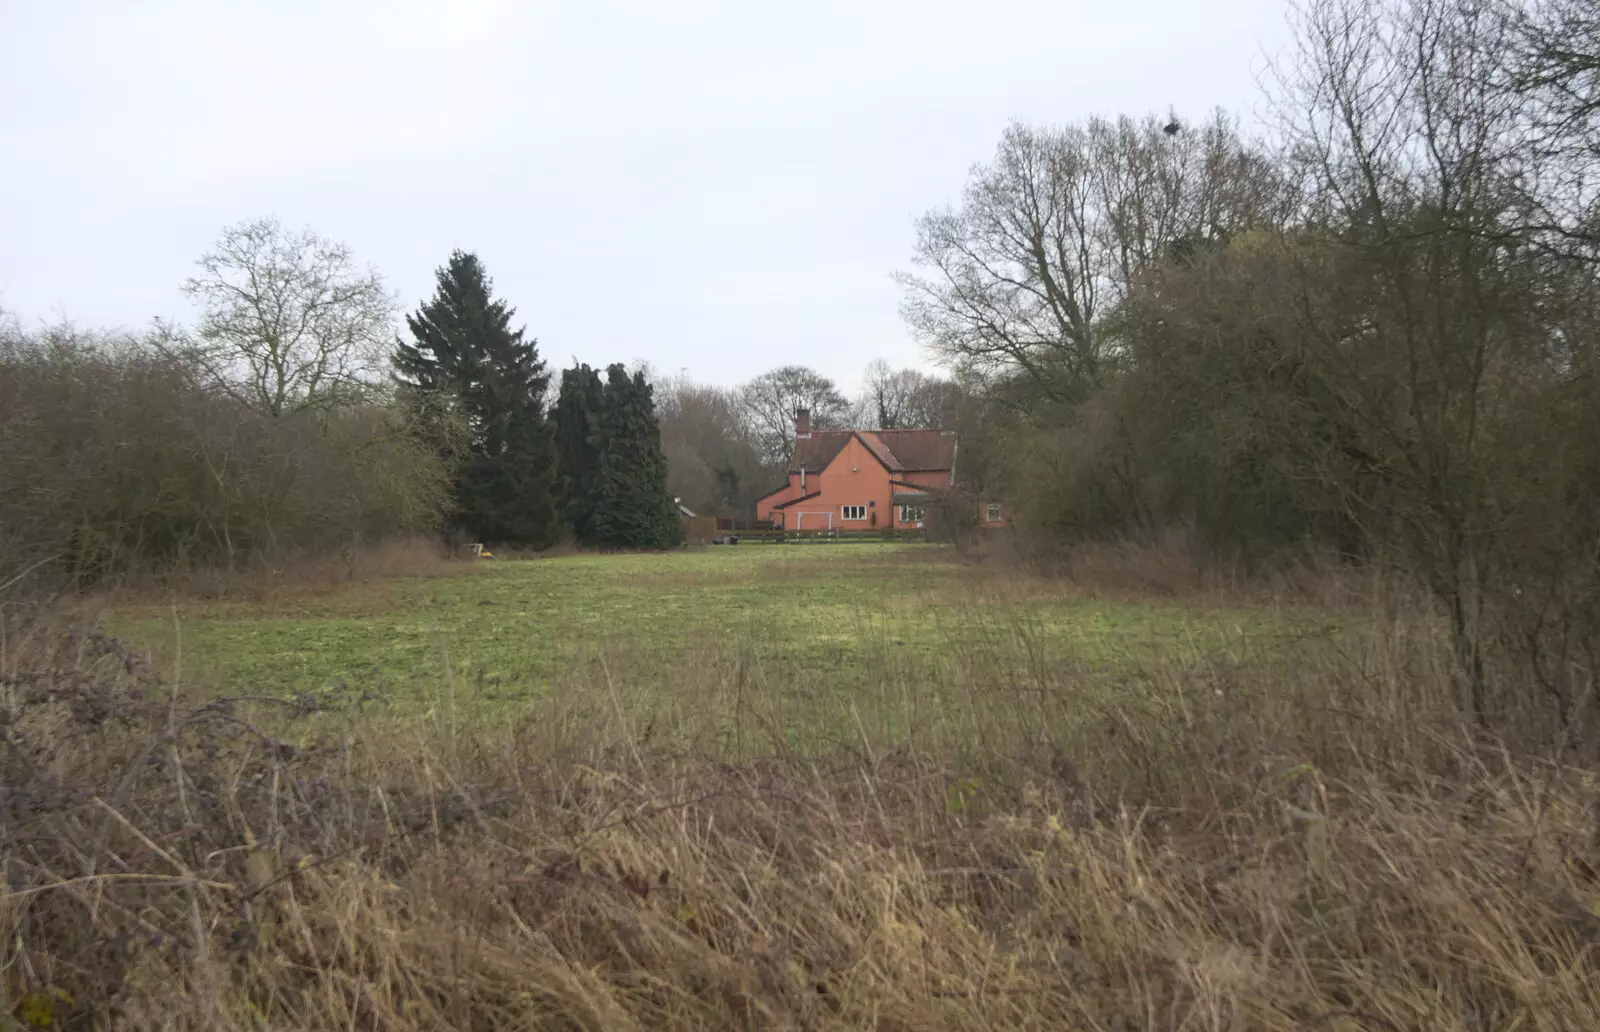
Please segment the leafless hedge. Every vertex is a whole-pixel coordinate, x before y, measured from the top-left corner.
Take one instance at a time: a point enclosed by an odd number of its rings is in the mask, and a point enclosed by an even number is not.
[[[123,337],[99,337],[62,329],[29,335],[12,328],[0,332],[0,583],[11,590],[93,582],[138,571],[186,565],[236,567],[340,549],[438,525],[447,496],[446,473],[431,449],[378,397],[329,410],[274,416],[242,404],[206,384],[184,360]]]

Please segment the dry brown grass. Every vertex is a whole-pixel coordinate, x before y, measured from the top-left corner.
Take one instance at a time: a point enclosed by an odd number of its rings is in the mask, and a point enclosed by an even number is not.
[[[1259,602],[1314,606],[1334,610],[1366,605],[1373,597],[1372,575],[1342,563],[1334,556],[1297,559],[1281,566],[1250,570],[1240,563],[1200,557],[1183,530],[1168,530],[1152,541],[1132,539],[1088,541],[1074,544],[1070,550],[1054,549],[1041,553],[1030,536],[1006,531],[988,532],[962,545],[956,552],[971,565],[975,575],[1045,586],[1045,590],[1060,593],[1063,589],[1086,595],[1122,600],[1181,599],[1187,604]]]
[[[365,583],[406,576],[440,576],[463,571],[471,562],[455,555],[436,538],[426,536],[397,537],[340,552],[283,558],[272,562],[249,562],[232,569],[218,567],[172,568],[156,573],[126,577],[115,585],[97,587],[73,607],[87,613],[107,607],[178,598],[270,602],[335,592],[355,583]]]
[[[506,731],[439,719],[383,728],[350,714],[315,716],[322,740],[312,749],[283,744],[301,716],[286,703],[242,700],[192,706],[115,641],[46,621],[8,628],[1,658],[0,834],[10,890],[0,900],[0,963],[9,1010],[69,1029],[935,1029],[1591,1030],[1600,1026],[1598,785],[1588,771],[1515,742],[1484,742],[1466,730],[1437,633],[1406,607],[1377,601],[1370,631],[1118,677],[1119,701],[1080,670],[1038,670],[968,713],[971,743],[796,755],[774,735],[770,758],[731,765],[654,746],[629,707],[629,685],[588,671],[592,691]],[[1081,717],[1017,734],[1016,712],[1028,694]],[[730,670],[661,671],[731,693]]]

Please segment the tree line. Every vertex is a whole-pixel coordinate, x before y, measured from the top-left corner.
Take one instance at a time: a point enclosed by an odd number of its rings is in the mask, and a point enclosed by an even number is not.
[[[230,226],[181,288],[201,309],[194,328],[159,322],[148,333],[84,333],[67,326],[29,333],[13,319],[0,319],[0,590],[29,577],[81,584],[144,570],[216,565],[230,568],[340,552],[408,532],[541,550],[570,537],[586,547],[663,549],[678,543],[679,522],[669,494],[651,384],[617,363],[601,374],[583,365],[564,372],[562,397],[548,410],[550,375],[536,348],[474,255],[456,251],[438,271],[435,295],[404,321],[408,336],[396,333],[397,302],[376,271],[359,265],[347,247],[268,218]]]
[[[1016,504],[1024,541],[1040,555],[1069,559],[1075,541],[1184,534],[1201,554],[1261,565],[1314,551],[1399,571],[1427,588],[1455,640],[1464,698],[1482,720],[1523,718],[1594,730],[1593,695],[1600,666],[1600,366],[1600,8],[1580,0],[1312,0],[1294,14],[1295,52],[1268,75],[1268,129],[1249,136],[1224,112],[1193,123],[1173,115],[1095,119],[1063,126],[1012,125],[990,160],[973,170],[957,205],[919,220],[912,268],[900,276],[907,325],[983,399],[985,433],[1004,441],[984,470]]]
[[[194,326],[157,322],[147,333],[87,333],[65,326],[27,333],[15,319],[0,319],[0,585],[30,571],[82,583],[147,569],[280,563],[292,557],[342,552],[397,534],[424,534],[539,550],[563,540],[601,549],[667,548],[680,540],[677,498],[697,512],[748,520],[759,497],[780,481],[793,445],[793,410],[809,408],[818,427],[935,425],[951,416],[955,396],[947,381],[874,362],[859,398],[847,398],[834,382],[811,369],[784,366],[731,390],[678,379],[653,382],[646,369],[576,364],[555,378],[476,255],[457,251],[436,271],[434,295],[402,319],[394,292],[343,244],[265,217],[228,227],[180,288],[200,313]]]

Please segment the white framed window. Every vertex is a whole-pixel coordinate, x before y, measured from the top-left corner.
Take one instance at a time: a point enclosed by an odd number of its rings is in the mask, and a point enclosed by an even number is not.
[[[900,510],[900,521],[904,523],[920,523],[925,521],[925,509],[919,506],[903,505]]]
[[[1002,519],[1002,510],[999,504],[989,503],[986,507],[986,522],[1000,522]]]
[[[865,520],[867,515],[867,510],[865,505],[845,505],[841,507],[841,518],[846,521],[857,520]]]

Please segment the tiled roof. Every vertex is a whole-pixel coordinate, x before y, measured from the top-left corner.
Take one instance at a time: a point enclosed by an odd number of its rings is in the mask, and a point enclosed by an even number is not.
[[[957,438],[955,432],[930,429],[910,429],[906,430],[881,430],[873,432],[888,448],[900,463],[899,472],[950,470],[953,466]]]
[[[789,472],[799,472],[802,468],[811,472],[820,472],[842,451],[852,436],[859,436],[865,446],[892,472],[938,471],[952,469],[956,439],[954,432],[926,429],[913,430],[833,430],[813,431],[810,436],[798,439],[789,466]]]
[[[842,451],[852,436],[853,431],[837,430],[833,431],[813,431],[809,437],[799,438],[789,464],[789,472],[798,472],[802,469],[812,472],[820,472]]]

